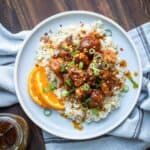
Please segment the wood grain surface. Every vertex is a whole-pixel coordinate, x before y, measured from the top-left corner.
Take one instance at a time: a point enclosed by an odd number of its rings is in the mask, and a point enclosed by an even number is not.
[[[56,13],[65,11],[70,10],[87,10],[100,13],[112,19],[122,26],[127,31],[150,20],[150,0],[0,0],[0,23],[1,23],[14,33],[22,30],[26,30],[31,29],[37,24],[44,19]],[[42,138],[41,131],[37,126],[32,123],[24,113],[19,104],[6,108],[0,109],[0,113],[4,112],[8,112],[21,115],[28,121],[31,131],[31,137],[30,142],[28,148],[30,150],[44,150],[44,143]]]

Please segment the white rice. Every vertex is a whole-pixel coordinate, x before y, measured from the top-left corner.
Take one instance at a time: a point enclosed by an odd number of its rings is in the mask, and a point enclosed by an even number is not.
[[[85,112],[80,103],[68,101],[65,101],[65,109],[63,113],[69,118],[78,122],[81,122],[83,118],[84,118],[86,122],[98,121],[101,119],[105,118],[111,112],[115,109],[119,107],[120,102],[119,99],[120,95],[120,91],[114,89],[115,96],[105,98],[104,105],[104,111],[100,111],[97,115],[94,115],[90,109]],[[79,33],[81,37],[84,36],[89,33],[93,31],[95,31],[101,34],[103,34],[105,31],[102,21],[99,20],[94,23],[90,25],[91,24],[77,25],[72,25],[60,28],[60,29],[56,34],[52,34],[51,33],[50,38],[55,48],[56,44],[57,45],[67,37],[71,35],[72,35],[73,41],[74,43],[79,44],[79,39],[77,36]],[[40,47],[37,51],[37,58],[36,56],[37,63],[39,63],[43,66],[45,66],[49,81],[53,81],[56,77],[56,75],[48,68],[50,67],[46,67],[48,63],[50,58],[56,53],[57,53],[57,49],[45,48],[43,42],[41,41]],[[101,40],[102,49],[104,50],[108,48],[113,50],[116,51],[117,49],[117,45],[112,41],[112,37],[111,36],[107,36],[103,41]],[[64,88],[60,88],[54,91],[57,96],[61,99],[61,93],[63,89]],[[123,75],[121,68],[119,68],[119,65],[117,66],[120,71],[120,73],[116,76],[119,78],[123,80],[124,80]],[[82,29],[86,31],[86,33],[84,34],[81,33]]]

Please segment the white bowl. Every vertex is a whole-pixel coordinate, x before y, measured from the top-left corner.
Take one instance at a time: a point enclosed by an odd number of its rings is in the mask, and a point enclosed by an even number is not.
[[[71,11],[67,12],[64,12],[50,17],[43,21],[39,24],[32,30],[30,35],[25,41],[23,45],[23,49],[19,51],[16,61],[15,68],[15,76],[14,74],[16,92],[20,103],[23,109],[30,119],[37,125],[41,128],[48,132],[60,137],[71,139],[79,140],[88,139],[103,135],[109,132],[115,128],[119,125],[126,119],[133,109],[137,102],[141,88],[142,75],[141,62],[138,52],[135,47],[131,40],[128,36],[126,32],[120,26],[110,19],[99,14],[91,12],[83,11]],[[47,117],[43,115],[43,109],[34,103],[31,99],[28,93],[27,86],[27,80],[29,73],[33,67],[35,62],[36,49],[39,47],[39,42],[40,38],[43,34],[51,29],[55,32],[57,31],[60,25],[79,24],[81,21],[85,23],[91,23],[99,19],[101,19],[106,27],[112,30],[113,38],[114,41],[117,42],[120,47],[124,48],[124,51],[120,55],[120,57],[126,59],[128,63],[128,69],[132,71],[136,71],[140,74],[135,78],[139,85],[138,89],[133,89],[131,84],[129,81],[130,88],[129,92],[125,96],[120,99],[120,108],[114,111],[106,118],[96,123],[84,124],[84,130],[82,131],[75,130],[70,120],[68,120],[62,117],[55,111],[53,111],[51,116]]]

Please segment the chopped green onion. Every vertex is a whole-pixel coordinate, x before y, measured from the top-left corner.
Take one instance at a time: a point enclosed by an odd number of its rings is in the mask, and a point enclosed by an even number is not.
[[[74,86],[70,91],[64,90],[62,91],[61,96],[64,97],[69,96],[72,92],[76,91],[75,90]]]
[[[53,80],[50,85],[51,90],[55,90],[57,87],[57,80]]]
[[[94,74],[96,76],[98,76],[100,72],[100,70],[96,68],[93,68]]]
[[[95,82],[95,86],[97,89],[100,88],[100,87],[103,82],[101,79],[97,78]]]
[[[86,91],[88,91],[90,88],[89,84],[85,83],[83,86],[83,89]]]
[[[65,69],[68,70],[74,65],[74,61],[71,61],[67,63]]]
[[[69,49],[63,46],[61,46],[62,49],[66,51]]]
[[[97,68],[97,64],[92,62],[90,65],[90,68],[94,69],[92,68]]]
[[[103,33],[107,36],[112,36],[112,31],[109,29],[105,29],[105,33]]]
[[[74,86],[69,92],[69,94],[75,91],[75,90]]]
[[[74,46],[79,46],[80,42],[78,41],[73,41],[72,44]]]
[[[99,54],[95,56],[96,61],[97,60],[102,59],[102,56]]]
[[[82,107],[80,108],[84,111],[82,112],[86,112],[87,110],[87,108],[86,107]],[[83,102],[83,104],[84,104],[84,103]]]
[[[84,100],[84,103],[87,104],[91,101],[91,98],[88,98]]]
[[[99,82],[98,84],[97,82],[95,85],[96,88],[99,88],[100,86]]]
[[[91,100],[92,100],[89,96],[88,98],[84,99],[84,101],[82,101],[83,106],[87,106],[87,103],[88,105]]]
[[[70,94],[69,91],[65,90],[63,90],[61,94],[62,97],[70,96],[68,95]]]
[[[92,54],[90,55],[95,54],[95,49],[91,48],[90,50],[89,48],[89,54]]]
[[[72,83],[70,79],[66,79],[68,80],[65,80],[65,83],[69,86],[71,87],[72,85]]]
[[[98,116],[99,114],[99,109],[95,108],[91,109],[93,115],[94,115]]]
[[[122,91],[122,92],[127,93],[129,90],[129,86],[127,85],[125,85]]]
[[[69,68],[73,66],[74,65],[74,61],[70,61],[72,62],[68,62],[67,65]]]
[[[46,116],[50,116],[52,112],[50,109],[44,109],[44,115]]]
[[[134,81],[132,77],[131,76],[127,79],[129,79],[133,85],[133,88],[138,88],[138,84]]]
[[[46,88],[42,88],[44,89],[41,91],[45,92],[43,93],[51,91],[50,87]]]
[[[56,89],[57,89],[57,81],[55,80],[51,82],[49,87],[47,88],[43,88],[43,92],[47,92],[52,91]]]
[[[91,63],[90,66],[91,69],[93,69],[94,75],[97,76],[99,75],[100,71],[101,70],[97,69],[97,63]]]
[[[98,82],[96,84],[95,82],[95,87],[98,88],[99,88],[101,84],[102,83]]]
[[[63,63],[61,66],[61,71],[62,73],[65,72],[65,65]]]
[[[73,43],[71,44],[75,47],[79,45],[77,43]]]
[[[72,57],[79,53],[79,51],[75,50],[74,49],[71,53],[71,55]]]
[[[98,28],[103,28],[104,26],[103,22],[101,20],[97,20],[95,25],[97,29]]]
[[[83,69],[84,65],[83,61],[82,63],[81,61],[79,64],[79,69]]]
[[[109,68],[109,64],[105,63],[103,63],[103,67],[104,69],[108,69]]]

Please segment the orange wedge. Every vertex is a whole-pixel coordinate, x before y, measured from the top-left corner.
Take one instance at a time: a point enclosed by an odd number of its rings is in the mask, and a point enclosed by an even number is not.
[[[28,81],[28,90],[30,95],[35,103],[36,103],[42,107],[47,108],[52,108],[58,110],[62,110],[64,109],[64,105],[62,100],[58,99],[58,98],[53,91],[43,92],[44,87],[45,88],[48,88],[49,86],[49,84],[47,76],[44,68],[39,66],[35,67],[34,67],[29,76]]]

